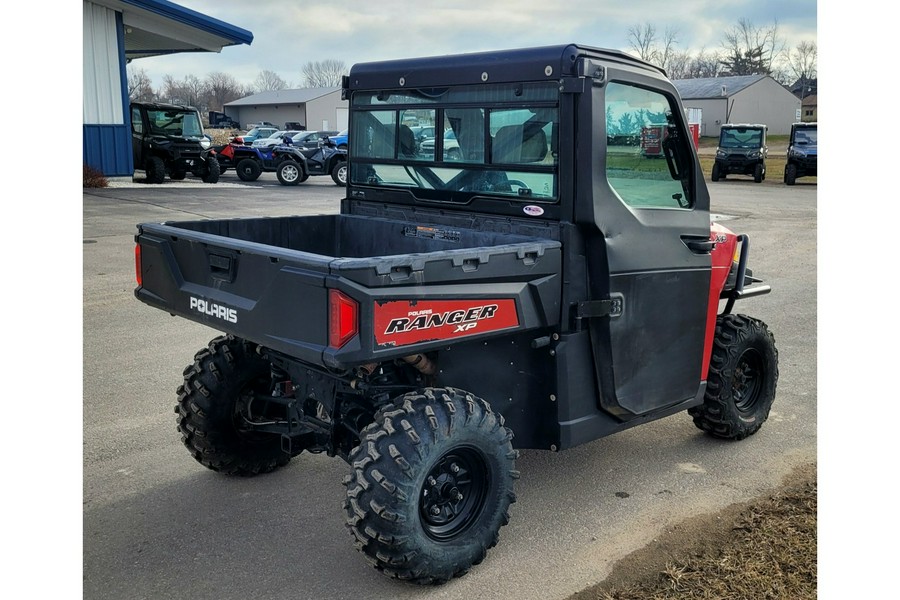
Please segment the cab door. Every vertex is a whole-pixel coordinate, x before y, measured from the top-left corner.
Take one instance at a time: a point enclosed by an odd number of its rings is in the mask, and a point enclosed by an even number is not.
[[[131,106],[130,109],[132,148],[132,155],[134,163],[133,167],[139,169],[145,169],[144,162],[145,158],[143,155],[144,129],[144,125],[142,117],[142,109],[138,106]]]
[[[591,131],[578,130],[591,139],[592,172],[591,177],[593,211],[586,242],[591,300],[581,308],[587,313],[601,398],[601,408],[627,419],[690,401],[702,394],[701,376],[711,272],[709,198],[674,88],[666,80],[649,74],[610,67],[604,80],[591,86]],[[641,145],[641,130],[663,122],[662,153],[648,152]]]

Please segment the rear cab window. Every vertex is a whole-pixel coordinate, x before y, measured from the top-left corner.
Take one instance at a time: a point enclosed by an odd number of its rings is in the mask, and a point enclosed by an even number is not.
[[[558,202],[558,142],[559,116],[558,83],[542,82],[529,84],[508,84],[394,91],[364,91],[353,94],[350,182],[355,185],[403,189],[422,199],[465,203],[474,196],[498,197],[530,203]],[[417,123],[414,130],[406,123]]]

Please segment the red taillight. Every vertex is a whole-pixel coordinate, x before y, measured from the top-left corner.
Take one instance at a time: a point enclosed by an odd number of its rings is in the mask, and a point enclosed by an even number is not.
[[[334,348],[341,348],[358,333],[358,306],[357,302],[338,290],[332,289],[329,292],[329,345]]]
[[[136,244],[135,249],[135,263],[136,279],[138,287],[142,287],[142,280],[141,257],[141,248],[139,244]]]

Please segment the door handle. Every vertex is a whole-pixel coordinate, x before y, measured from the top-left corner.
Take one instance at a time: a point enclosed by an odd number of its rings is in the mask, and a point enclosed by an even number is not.
[[[699,254],[709,254],[715,247],[717,242],[704,238],[700,238],[689,236],[681,236],[682,241],[690,251]]]

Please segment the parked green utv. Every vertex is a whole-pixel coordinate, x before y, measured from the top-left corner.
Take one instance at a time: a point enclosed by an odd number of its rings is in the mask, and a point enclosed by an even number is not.
[[[145,170],[147,183],[162,183],[167,175],[173,180],[183,180],[189,171],[206,183],[217,183],[220,175],[220,167],[214,150],[210,148],[210,139],[205,136],[199,112],[194,107],[157,103],[131,103],[132,148],[135,169]]]
[[[716,156],[711,175],[712,181],[716,182],[730,174],[752,176],[755,183],[760,183],[766,178],[766,161],[768,149],[766,142],[767,126],[762,124],[726,124],[721,126],[719,143],[716,152]]]

